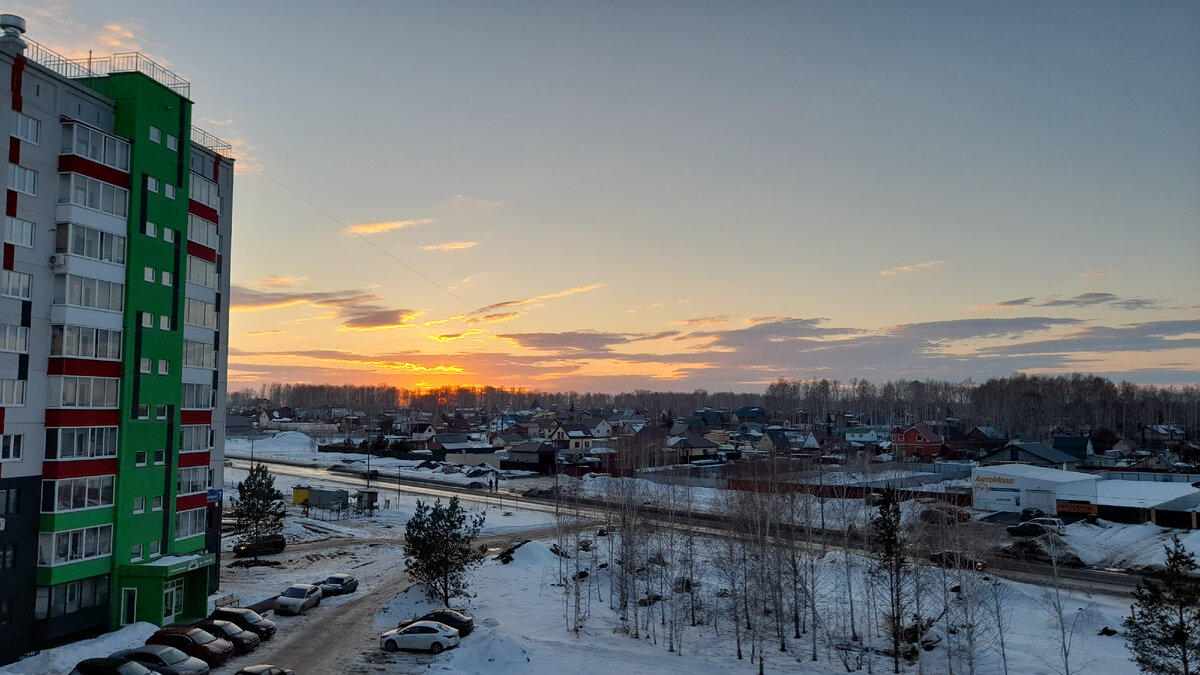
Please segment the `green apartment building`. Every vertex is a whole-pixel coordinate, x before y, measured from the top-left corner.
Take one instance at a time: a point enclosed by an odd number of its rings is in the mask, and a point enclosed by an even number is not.
[[[81,634],[99,632],[142,621],[163,625],[204,615],[217,582],[222,471],[227,325],[233,163],[228,145],[191,126],[190,84],[142,55],[130,52],[76,63],[25,37],[22,18],[0,14],[0,107],[11,128],[0,297],[0,664],[27,652]]]

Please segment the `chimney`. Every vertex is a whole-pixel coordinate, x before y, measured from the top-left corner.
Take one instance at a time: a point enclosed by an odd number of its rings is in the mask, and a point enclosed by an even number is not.
[[[12,45],[16,47],[18,51],[23,51],[27,46],[26,42],[20,38],[26,31],[26,22],[22,17],[12,14],[0,14],[0,28],[3,32],[0,36],[0,45]]]

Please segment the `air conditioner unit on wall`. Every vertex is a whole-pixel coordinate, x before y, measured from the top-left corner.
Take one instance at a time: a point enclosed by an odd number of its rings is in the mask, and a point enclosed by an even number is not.
[[[59,268],[64,266],[66,262],[66,256],[62,254],[54,254],[49,257],[49,263],[50,267],[55,268]]]

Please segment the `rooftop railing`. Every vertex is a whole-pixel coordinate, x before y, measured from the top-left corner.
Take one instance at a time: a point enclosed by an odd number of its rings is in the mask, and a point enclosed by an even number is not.
[[[216,137],[204,130],[197,127],[193,126],[191,130],[191,141],[214,152],[227,157],[232,154],[232,148],[231,144]]]
[[[126,52],[104,57],[81,59],[68,59],[30,38],[22,37],[27,44],[25,56],[30,60],[71,80],[91,80],[95,78],[101,78],[114,73],[131,72],[140,72],[185,98],[190,98],[190,83],[186,80],[139,52]],[[92,87],[94,82],[85,82]]]

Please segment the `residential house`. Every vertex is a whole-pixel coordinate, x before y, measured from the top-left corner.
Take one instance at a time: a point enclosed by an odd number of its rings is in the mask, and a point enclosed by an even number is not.
[[[942,456],[944,441],[942,437],[924,425],[919,425],[898,426],[890,432],[891,445],[890,449],[892,454],[899,459],[930,459]]]
[[[1080,460],[1073,456],[1038,442],[1028,443],[1011,442],[1005,447],[992,451],[979,460],[979,465],[989,465],[1019,463],[1065,470],[1072,470],[1079,464]]]
[[[592,447],[593,436],[590,428],[586,424],[570,422],[560,422],[550,433],[547,438],[549,443],[560,449],[588,449]]]
[[[976,451],[981,451],[992,450],[1003,446],[1008,440],[1006,435],[994,427],[990,426],[975,426],[964,435],[963,442],[966,449]]]
[[[863,427],[854,427],[845,429],[844,437],[847,443],[863,446],[871,446],[878,445],[879,440],[878,435],[875,429]]]
[[[770,416],[764,408],[757,406],[746,406],[737,410],[733,415],[732,422],[736,424],[740,424],[746,422],[752,422],[764,424],[770,419]]]
[[[526,441],[507,450],[508,459],[500,462],[500,469],[522,470],[533,471],[545,474],[554,474],[556,466],[558,449],[553,446],[539,441]]]
[[[1095,454],[1093,445],[1089,436],[1076,436],[1054,435],[1051,446],[1055,449],[1070,455],[1081,461],[1085,461]]]
[[[676,452],[676,463],[684,463],[699,459],[705,459],[710,457],[718,450],[718,445],[705,437],[689,432],[682,436],[673,436],[667,439],[667,447]]]

